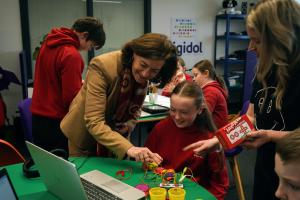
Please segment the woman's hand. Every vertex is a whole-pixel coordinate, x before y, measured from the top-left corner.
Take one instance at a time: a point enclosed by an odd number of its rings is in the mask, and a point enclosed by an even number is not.
[[[254,149],[259,147],[268,142],[275,142],[282,138],[283,136],[287,134],[287,132],[286,131],[282,131],[264,130],[260,130],[256,131],[253,131],[247,134],[245,140],[241,145],[242,146],[248,149]]]
[[[203,155],[207,153],[212,150],[219,148],[219,140],[215,137],[213,137],[213,138],[205,140],[201,140],[197,142],[191,144],[183,148],[183,151],[192,150],[193,150],[196,155]]]
[[[136,161],[140,161],[144,163],[147,163],[154,162],[158,165],[163,161],[162,157],[158,154],[156,153],[152,153],[148,148],[144,147],[138,147],[132,146],[134,147],[129,148],[127,152],[127,155],[130,157],[135,158]]]

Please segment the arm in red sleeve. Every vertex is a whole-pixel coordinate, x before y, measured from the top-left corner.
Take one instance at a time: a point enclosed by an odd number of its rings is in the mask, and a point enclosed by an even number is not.
[[[64,107],[68,110],[70,104],[80,89],[82,85],[82,74],[84,66],[83,60],[82,60],[81,56],[78,51],[71,53],[67,53],[62,59],[62,64],[61,77],[62,87],[63,103]]]
[[[154,127],[147,138],[146,142],[145,142],[144,146],[148,148],[153,152],[157,152],[158,148],[157,150],[157,143],[158,137],[157,139],[158,132],[156,127]]]
[[[203,90],[204,95],[205,99],[205,101],[210,111],[213,112],[215,109],[217,102],[217,95],[215,94],[214,93],[212,90]]]

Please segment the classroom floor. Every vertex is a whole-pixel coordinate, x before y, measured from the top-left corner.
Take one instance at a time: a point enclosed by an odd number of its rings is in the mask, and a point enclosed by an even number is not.
[[[256,156],[256,150],[243,150],[238,156],[238,161],[240,169],[241,176],[243,184],[245,195],[245,199],[248,200],[252,199],[253,180],[254,178],[254,168]],[[228,162],[227,161],[227,166],[229,174],[230,180],[230,187],[227,195],[225,199],[226,200],[239,200],[238,197],[237,191],[234,185],[234,180],[228,164]]]

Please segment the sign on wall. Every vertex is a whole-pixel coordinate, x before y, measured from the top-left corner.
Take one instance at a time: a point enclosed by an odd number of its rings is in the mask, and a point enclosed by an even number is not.
[[[170,32],[171,39],[173,43],[177,48],[179,56],[191,54],[196,55],[194,54],[199,54],[203,53],[202,44],[202,43],[199,38],[199,25],[196,19],[194,18],[171,18],[171,34]]]

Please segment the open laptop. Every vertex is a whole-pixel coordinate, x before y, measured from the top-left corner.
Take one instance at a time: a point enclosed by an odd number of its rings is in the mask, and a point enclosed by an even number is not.
[[[0,170],[0,199],[11,200],[18,200],[18,198],[15,191],[8,174],[6,169],[4,168]]]
[[[26,144],[32,157],[47,188],[53,194],[61,199],[66,200],[74,199],[78,200],[95,199],[101,199],[105,200],[114,199],[133,200],[144,199],[145,195],[143,192],[131,186],[116,179],[97,170],[94,170],[79,176],[76,169],[75,164],[69,162],[37,146],[27,141]]]

